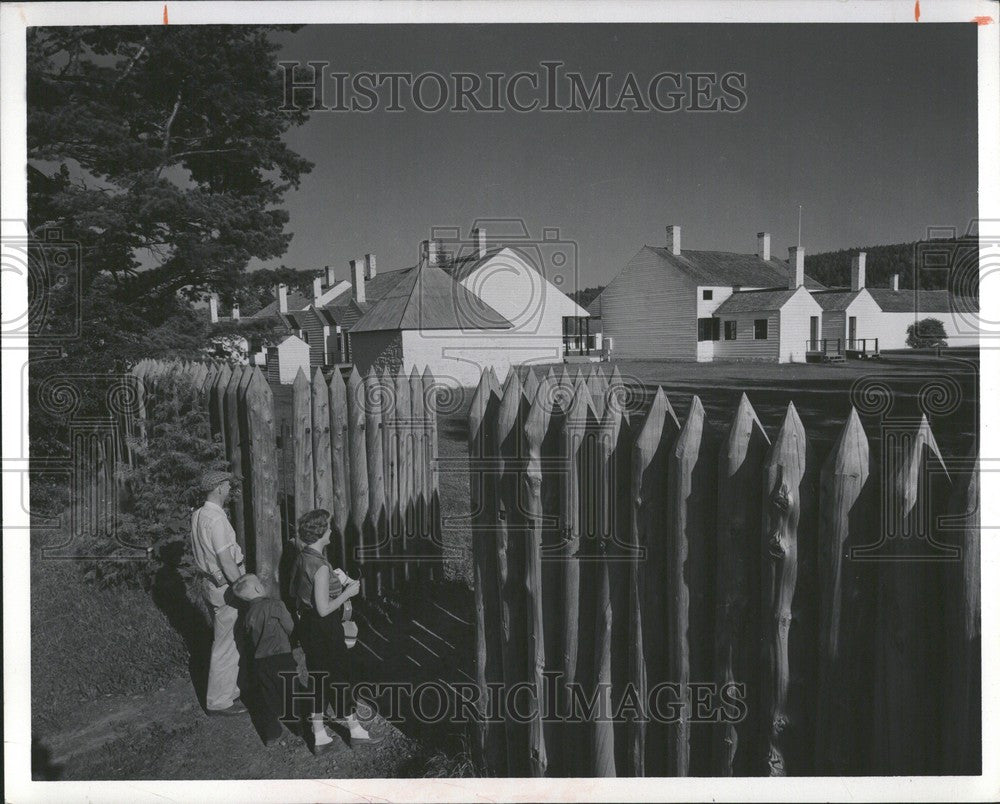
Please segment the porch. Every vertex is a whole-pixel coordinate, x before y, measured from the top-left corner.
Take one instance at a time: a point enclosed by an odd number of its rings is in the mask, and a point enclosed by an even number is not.
[[[881,359],[878,338],[868,339],[863,338],[839,339],[809,339],[806,343],[806,362],[841,362],[847,359]]]

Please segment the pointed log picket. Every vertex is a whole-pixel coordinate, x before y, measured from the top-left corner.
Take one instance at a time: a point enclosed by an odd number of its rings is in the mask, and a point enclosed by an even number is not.
[[[427,543],[425,483],[424,472],[427,444],[427,428],[423,384],[415,365],[409,376],[413,451],[411,468],[412,472],[411,484],[413,499],[413,525],[415,568],[418,579],[425,581],[429,580],[426,547]]]
[[[408,379],[401,370],[395,377],[395,421],[397,472],[397,502],[398,508],[396,514],[399,530],[397,536],[399,551],[402,560],[398,566],[399,580],[405,582],[411,579],[412,568],[409,559],[414,544],[413,533],[412,467],[413,455],[413,437],[411,423],[411,408]]]
[[[800,487],[805,468],[806,439],[804,429],[793,404],[789,403],[783,424],[765,461],[762,512],[763,536],[763,629],[765,641],[763,702],[765,736],[764,757],[765,772],[771,776],[787,776],[784,735],[789,721],[787,703],[789,679],[788,636],[791,619],[791,607],[796,585],[798,526],[800,510]]]
[[[516,370],[511,370],[508,375],[496,420],[496,441],[499,457],[497,491],[498,502],[496,551],[501,591],[501,626],[503,634],[504,680],[508,688],[527,680],[527,657],[525,653],[526,622],[524,592],[520,577],[525,563],[525,536],[526,522],[519,498],[520,477],[524,470],[525,450],[523,428],[527,408],[522,385]],[[525,776],[529,774],[528,737],[527,729],[513,718],[505,719],[508,754],[508,770],[512,775]]]
[[[350,510],[347,533],[348,553],[344,560],[351,569],[347,570],[351,576],[361,578],[363,595],[367,594],[369,581],[364,540],[364,530],[368,515],[369,497],[367,461],[367,445],[365,429],[364,385],[355,366],[349,375],[347,383],[348,434],[350,488]]]
[[[375,571],[370,575],[374,579],[376,595],[381,597],[383,593],[383,568],[380,560],[386,534],[386,505],[384,469],[382,411],[383,407],[382,386],[374,370],[370,369],[364,380],[365,407],[366,459],[368,474],[368,490],[369,494],[368,521],[365,539]]]
[[[427,532],[426,542],[430,556],[429,574],[432,579],[443,577],[441,534],[440,521],[440,502],[437,491],[438,487],[438,479],[437,462],[439,446],[438,433],[438,391],[434,376],[427,366],[422,376],[422,386],[427,427],[427,439],[424,452],[425,463],[424,480],[424,494],[426,502]]]
[[[856,410],[852,407],[849,417],[821,472],[819,526],[821,599],[820,608],[819,652],[820,658],[817,710],[816,765],[823,775],[840,775],[857,766],[847,760],[861,736],[853,730],[852,687],[857,684],[856,666],[848,652],[852,643],[861,635],[851,632],[850,612],[844,610],[851,605],[850,550],[850,536],[867,522],[858,522],[863,493],[869,477],[869,444]]]
[[[493,464],[496,458],[496,417],[500,402],[500,389],[491,368],[483,373],[470,407],[469,418],[470,500],[476,644],[476,681],[479,689],[478,708],[480,719],[475,730],[475,747],[490,771],[506,776],[506,741],[504,729],[498,724],[486,722],[488,685],[503,682],[503,642],[500,627],[500,586],[496,549],[496,476]]]
[[[720,776],[749,776],[756,761],[750,750],[759,737],[755,725],[759,700],[755,675],[759,662],[759,628],[760,574],[758,570],[761,538],[761,499],[759,491],[763,484],[762,465],[770,443],[747,397],[743,394],[719,457],[717,536],[718,567],[716,593],[716,681],[720,689],[733,689],[736,684],[744,685],[747,715],[736,723],[729,718],[719,726],[713,753],[713,772]]]
[[[332,512],[334,503],[333,488],[333,468],[331,452],[330,406],[329,389],[322,372],[317,368],[311,384],[312,444],[314,479],[313,506]]]
[[[273,396],[270,388],[259,369],[255,368],[245,393],[245,402],[248,413],[248,439],[250,462],[253,470],[251,480],[253,507],[253,536],[256,573],[261,580],[269,596],[278,597],[280,593],[279,568],[282,547],[278,505],[278,483],[276,442],[273,412]]]
[[[330,422],[329,426],[332,475],[332,525],[331,544],[335,545],[341,561],[347,562],[348,551],[347,532],[351,495],[350,484],[348,437],[348,412],[347,391],[343,377],[339,371],[334,371],[328,385]]]
[[[381,372],[378,377],[382,400],[381,411],[381,427],[383,435],[383,459],[384,463],[383,476],[385,496],[385,506],[386,548],[383,552],[383,556],[386,560],[387,581],[390,588],[395,589],[402,577],[402,570],[397,564],[396,559],[400,553],[399,494],[398,467],[398,443],[396,427],[396,397],[395,386],[391,376]]]
[[[535,387],[535,393],[524,427],[528,455],[524,476],[524,501],[527,524],[525,531],[525,561],[523,571],[527,631],[526,635],[527,647],[526,654],[529,666],[529,682],[533,685],[534,715],[529,724],[529,771],[531,776],[543,777],[547,771],[548,760],[541,716],[541,709],[545,691],[544,673],[545,667],[545,641],[543,611],[541,554],[543,539],[542,445],[547,432],[551,409],[546,401],[552,381],[547,378]]]
[[[293,429],[294,479],[295,516],[297,520],[314,509],[314,475],[312,425],[312,398],[310,381],[304,372],[300,367],[293,384],[293,408],[292,413]]]
[[[224,416],[222,422],[225,429],[226,456],[229,463],[229,470],[237,479],[241,492],[233,496],[230,502],[231,519],[238,543],[245,554],[249,552],[248,541],[246,537],[246,528],[244,502],[247,498],[249,490],[244,487],[245,480],[243,470],[242,442],[240,428],[239,404],[251,377],[250,369],[237,366],[231,375],[230,380],[223,392],[223,404]]]

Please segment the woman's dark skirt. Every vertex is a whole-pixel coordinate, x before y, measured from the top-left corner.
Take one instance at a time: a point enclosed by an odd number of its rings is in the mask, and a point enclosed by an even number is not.
[[[351,686],[353,675],[351,664],[351,651],[345,646],[342,613],[339,609],[321,618],[314,610],[309,609],[301,614],[299,624],[299,639],[305,653],[307,669],[324,691],[324,704],[330,704],[335,717],[345,717],[354,710],[354,701]]]

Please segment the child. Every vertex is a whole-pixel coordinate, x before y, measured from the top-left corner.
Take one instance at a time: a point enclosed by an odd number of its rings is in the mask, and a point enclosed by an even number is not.
[[[324,555],[331,536],[329,512],[319,508],[302,515],[297,524],[297,535],[303,547],[296,559],[291,581],[291,593],[296,602],[300,620],[300,630],[308,668],[311,673],[322,673],[326,681],[326,701],[333,708],[335,716],[343,716],[349,730],[351,746],[380,742],[380,738],[373,738],[357,719],[351,686],[353,679],[350,654],[346,641],[356,636],[356,625],[345,629],[344,606],[359,592],[359,583],[333,567]],[[323,710],[312,714],[314,752],[318,754],[334,742],[323,722]]]
[[[233,586],[233,593],[240,600],[248,604],[244,619],[244,628],[252,658],[251,683],[261,703],[265,746],[271,747],[278,743],[283,733],[281,718],[294,719],[291,712],[285,712],[285,686],[297,671],[289,639],[293,629],[291,616],[283,603],[266,596],[263,586],[255,574],[245,574]],[[282,673],[289,678],[287,682]]]

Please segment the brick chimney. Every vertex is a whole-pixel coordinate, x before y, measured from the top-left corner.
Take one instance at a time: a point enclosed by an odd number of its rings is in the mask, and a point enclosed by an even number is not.
[[[805,252],[803,246],[790,246],[788,260],[791,270],[789,281],[789,289],[796,289],[804,285],[804,260]]]
[[[218,298],[217,294],[211,294],[209,297],[209,305],[210,319],[211,323],[218,323],[219,318],[218,315]]]
[[[759,232],[757,235],[757,255],[761,260],[768,261],[771,259],[771,237],[769,233],[765,232]]]
[[[891,281],[891,289],[895,292],[899,292],[899,272],[892,274]]]
[[[681,251],[681,230],[679,225],[668,225],[666,228],[666,247],[669,252],[674,255],[680,255]]]
[[[375,278],[377,273],[376,262],[376,256],[371,253],[367,253],[364,258],[364,262],[365,268],[364,272],[366,281]]]
[[[231,319],[234,321],[240,321],[240,307],[238,303],[233,303],[231,310]]]
[[[313,280],[313,299],[317,304],[323,292],[322,287],[322,277],[315,277]]]
[[[364,267],[364,259],[352,259],[350,262],[350,274],[354,297],[358,303],[365,303],[366,299],[365,292]]]
[[[284,284],[279,284],[276,289],[276,295],[278,302],[278,307],[279,313],[284,314],[288,313],[287,298],[287,286]]]
[[[426,261],[431,264],[438,265],[440,260],[440,242],[434,239],[421,241],[421,259]]]
[[[325,278],[327,287],[332,287],[336,282],[334,269],[333,266],[327,265],[325,268]]]
[[[851,278],[851,289],[853,293],[865,287],[866,269],[866,252],[862,251],[852,257]]]
[[[486,233],[485,229],[479,228],[472,229],[472,239],[476,257],[480,259],[485,257],[487,249],[486,238]]]

